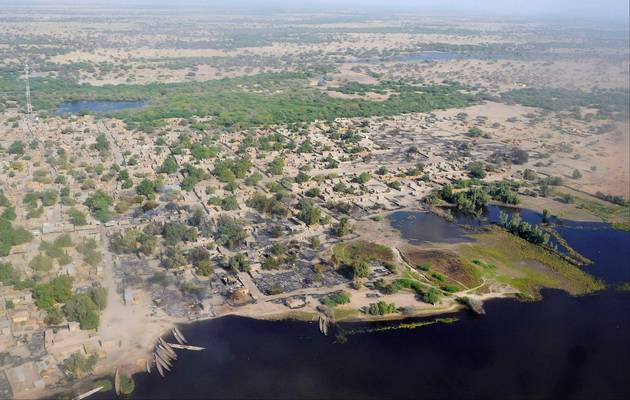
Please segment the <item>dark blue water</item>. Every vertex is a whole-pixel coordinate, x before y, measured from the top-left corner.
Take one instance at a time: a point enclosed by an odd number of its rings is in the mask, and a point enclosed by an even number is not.
[[[470,231],[457,224],[450,223],[443,218],[433,213],[427,212],[397,211],[388,216],[389,221],[392,227],[400,231],[402,238],[414,244],[420,244],[428,242],[442,242],[453,243],[472,240],[466,236]]]
[[[613,229],[608,224],[583,222],[579,223],[566,221],[556,227],[556,231],[574,248],[586,257],[594,261],[594,264],[583,267],[586,271],[610,284],[617,284],[630,281],[630,232]]]
[[[148,102],[142,101],[73,101],[69,102],[63,102],[58,108],[55,113],[57,115],[62,115],[66,113],[77,114],[86,111],[94,113],[107,113],[129,109],[142,108],[146,106]]]
[[[455,315],[461,320],[453,324],[442,324],[410,330],[399,330],[350,336],[346,344],[334,344],[334,338],[319,335],[316,324],[293,321],[259,321],[236,317],[228,317],[186,326],[181,328],[192,343],[208,347],[204,352],[181,352],[173,372],[164,379],[156,375],[139,374],[135,376],[137,388],[133,398],[256,398],[311,399],[315,398],[354,399],[400,398],[409,399],[499,399],[514,398],[557,399],[630,399],[630,293],[608,290],[592,295],[572,298],[561,291],[543,291],[544,301],[525,303],[510,300],[497,300],[486,304],[486,316],[480,317],[461,312]],[[626,281],[630,270],[630,233],[612,230],[603,224],[581,224],[565,223],[560,230],[570,245],[595,262],[588,270],[610,284]],[[342,324],[345,329],[367,326],[364,324]],[[527,218],[536,218],[536,212]]]

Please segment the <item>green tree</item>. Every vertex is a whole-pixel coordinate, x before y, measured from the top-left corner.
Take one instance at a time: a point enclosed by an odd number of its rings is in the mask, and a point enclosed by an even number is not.
[[[136,187],[136,193],[145,197],[149,198],[154,195],[154,194],[157,190],[157,183],[152,181],[148,179],[143,179]]]
[[[367,172],[364,172],[362,173],[356,177],[356,181],[360,184],[364,184],[368,182],[371,178],[371,174]]]
[[[70,321],[76,321],[80,323],[80,329],[94,329],[98,328],[99,322],[98,306],[96,305],[88,294],[82,293],[74,296],[67,300],[63,308],[66,318]]]
[[[178,168],[177,162],[176,161],[174,157],[170,156],[163,161],[163,162],[159,169],[159,172],[167,174],[172,174],[177,172]]]
[[[221,204],[221,208],[226,211],[236,210],[240,208],[237,201],[236,196],[232,195],[231,196],[227,196],[222,199]]]
[[[48,272],[52,270],[53,264],[53,260],[49,257],[44,254],[39,254],[32,259],[29,264],[30,268],[39,273],[44,273]]]
[[[59,276],[46,283],[35,285],[32,290],[33,298],[37,307],[41,309],[48,310],[52,309],[55,304],[67,302],[66,301],[72,297],[72,287],[73,279],[68,276]]]
[[[351,229],[349,221],[347,217],[342,217],[337,227],[336,231],[336,235],[340,237],[342,237],[348,235],[351,231]]]
[[[100,287],[92,287],[89,292],[90,297],[99,310],[104,310],[107,306],[107,289]]]
[[[243,222],[235,218],[225,215],[220,215],[216,227],[214,234],[215,241],[220,244],[224,245],[229,248],[240,246],[247,236],[246,232],[243,229]]]
[[[299,211],[298,218],[304,222],[308,225],[316,225],[320,223],[322,216],[320,208],[310,199],[302,198],[298,204]]]
[[[20,155],[24,155],[25,145],[21,140],[17,140],[13,142],[12,143],[7,149],[9,154]]]
[[[238,253],[230,259],[230,266],[232,270],[236,272],[238,271],[247,272],[250,270],[250,266],[249,261],[247,257],[244,253]]]
[[[112,219],[112,213],[109,208],[113,203],[113,199],[106,193],[99,189],[86,199],[85,204],[90,210],[92,214],[95,218],[101,222],[106,222]]]

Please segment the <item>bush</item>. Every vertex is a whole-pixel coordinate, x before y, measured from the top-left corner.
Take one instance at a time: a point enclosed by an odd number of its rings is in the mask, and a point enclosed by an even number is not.
[[[356,278],[366,278],[369,274],[369,265],[367,262],[363,262],[357,261],[352,264],[353,276]]]
[[[124,253],[130,253],[143,254],[148,256],[152,255],[157,245],[157,239],[154,235],[143,232],[136,229],[130,229],[123,234],[117,233],[111,238],[110,243],[112,250],[113,251],[119,254]]]
[[[237,201],[236,196],[232,195],[231,196],[227,196],[222,199],[221,204],[221,208],[226,211],[236,210],[240,208]]]
[[[71,209],[67,211],[67,213],[70,219],[70,222],[74,225],[78,226],[82,226],[87,225],[87,222],[85,214],[75,208],[71,208]]]
[[[384,315],[398,312],[397,308],[396,308],[395,304],[391,303],[387,303],[383,301],[378,301],[380,302],[370,304],[370,305],[367,311],[369,315]]]
[[[434,305],[439,301],[440,295],[439,291],[437,289],[433,288],[429,288],[426,292],[423,297],[423,301],[430,304]]]
[[[205,277],[212,275],[213,271],[213,268],[209,260],[201,260],[197,265],[197,273],[202,276],[207,276]]]
[[[284,161],[281,157],[277,157],[272,160],[272,161],[268,166],[267,170],[269,174],[274,175],[281,175],[283,171],[284,167]]]
[[[515,149],[512,154],[512,162],[519,165],[527,163],[529,159],[529,156],[527,151],[520,149]]]
[[[317,186],[306,191],[305,194],[308,197],[313,198],[318,197],[321,193],[321,191]]]
[[[321,303],[331,308],[332,308],[338,305],[346,304],[350,302],[350,298],[348,293],[344,291],[340,291],[328,295],[320,299]]]
[[[221,215],[218,220],[214,234],[214,238],[216,242],[231,249],[241,245],[247,236],[247,234],[244,230],[242,221],[226,215]]]
[[[87,358],[82,352],[75,352],[63,361],[64,368],[75,378],[79,379],[87,375],[91,374],[98,359],[96,355],[91,355]]]
[[[368,183],[371,178],[371,176],[368,172],[364,172],[359,175],[356,178],[357,183],[362,184]]]
[[[310,199],[302,198],[298,204],[299,211],[298,218],[310,226],[319,224],[322,218],[322,214],[320,208]]]
[[[472,178],[483,179],[486,175],[484,163],[481,161],[477,161],[469,164],[467,168],[468,168],[469,174]]]
[[[77,251],[83,255],[83,261],[88,264],[92,266],[96,266],[101,262],[102,258],[102,253],[98,251],[98,245],[95,239],[91,238],[83,241],[83,242],[77,245]]]
[[[231,269],[235,272],[241,271],[242,272],[248,272],[250,269],[249,261],[247,257],[244,253],[238,253],[230,259],[230,265]]]
[[[530,169],[526,169],[523,175],[524,179],[531,181],[535,180],[539,177],[538,176],[536,172]]]
[[[14,228],[11,222],[5,219],[0,219],[0,257],[6,256],[10,253],[12,246],[23,244],[31,241],[33,237],[31,233],[25,229],[20,227]]]
[[[52,269],[53,265],[53,259],[44,254],[39,254],[32,259],[29,264],[30,268],[39,273],[44,273],[48,272]]]
[[[7,149],[9,154],[20,155],[24,155],[25,145],[21,140],[17,140],[13,142],[12,143]]]
[[[191,242],[196,240],[197,236],[197,231],[195,227],[189,228],[187,225],[180,222],[167,222],[164,226],[162,231],[166,244],[170,246],[175,245],[183,241],[187,241]]]
[[[164,161],[160,167],[159,172],[167,174],[172,174],[177,172],[178,168],[177,162],[176,161],[174,157],[170,156],[164,160]]]
[[[256,186],[262,179],[262,175],[258,172],[254,172],[246,178],[245,179],[244,181],[247,186]]]
[[[467,133],[469,137],[474,137],[472,138],[480,137],[483,135],[483,131],[479,128],[477,127],[473,127],[469,129]]]
[[[99,310],[104,310],[107,306],[107,289],[100,287],[92,287],[89,292],[90,297]]]

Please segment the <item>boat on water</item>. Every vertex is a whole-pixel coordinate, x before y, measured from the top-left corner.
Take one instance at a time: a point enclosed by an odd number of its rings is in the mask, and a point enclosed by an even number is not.
[[[172,330],[173,335],[177,341],[181,344],[185,344],[188,343],[186,339],[176,326]]]
[[[167,343],[173,348],[186,350],[197,351],[205,350],[205,348],[203,347],[198,346],[186,345],[171,343]]]
[[[165,376],[164,373],[164,371],[161,366],[157,359],[157,357],[154,353],[154,359],[156,366],[157,369],[159,374],[163,377]]]

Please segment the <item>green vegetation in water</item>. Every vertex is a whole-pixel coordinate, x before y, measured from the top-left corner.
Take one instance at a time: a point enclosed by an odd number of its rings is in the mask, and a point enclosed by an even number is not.
[[[107,392],[112,390],[113,389],[113,385],[111,380],[109,379],[101,379],[94,382],[93,383],[94,388],[101,386],[103,388],[99,391],[102,392]]]
[[[524,295],[534,298],[540,298],[540,289],[544,287],[561,289],[575,295],[590,293],[605,288],[604,284],[550,250],[534,244],[502,230],[500,227],[493,226],[488,228],[488,232],[473,235],[477,242],[458,245],[458,253],[477,265],[483,276],[505,283],[519,290]],[[490,264],[497,268],[486,268],[479,266],[479,263]]]
[[[378,332],[383,332],[404,329],[414,329],[429,326],[440,323],[443,324],[450,324],[458,321],[458,318],[436,318],[430,321],[422,321],[409,323],[389,324],[389,325],[363,329],[347,329],[340,328],[337,333],[336,339],[336,343],[345,343],[349,337],[354,335]]]
[[[584,197],[575,197],[575,204],[579,207],[586,209],[603,220],[611,224],[613,228],[626,231],[630,230],[630,207],[627,205],[622,206],[613,204],[607,204],[602,201],[594,199],[588,199]]]
[[[124,395],[128,395],[132,393],[135,389],[135,383],[132,377],[121,373],[119,376],[119,380],[120,384],[119,389],[121,394]]]

